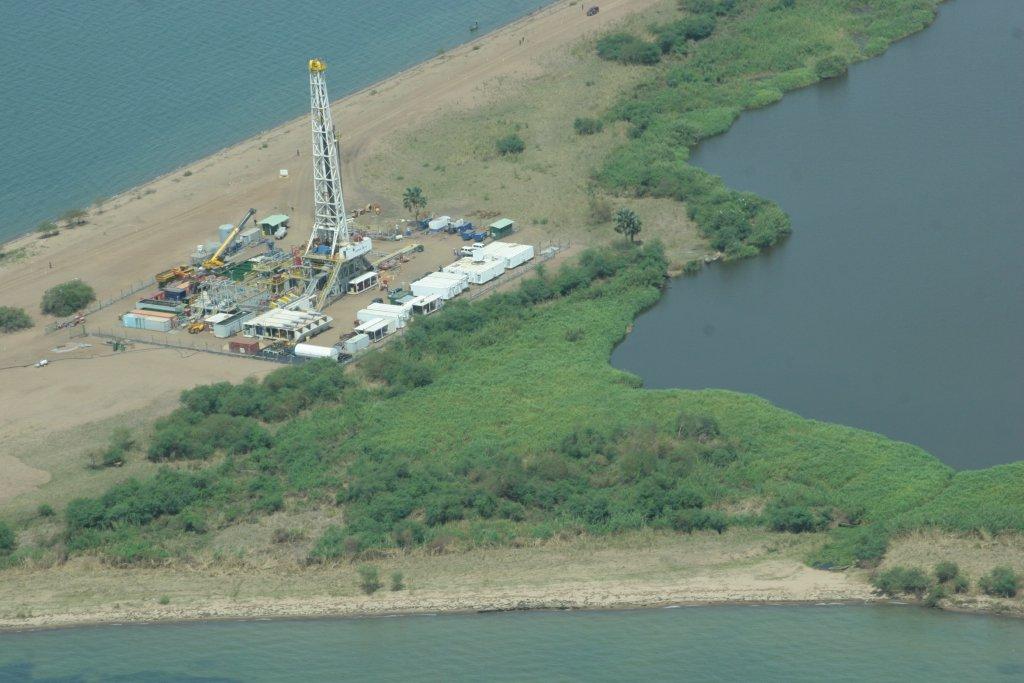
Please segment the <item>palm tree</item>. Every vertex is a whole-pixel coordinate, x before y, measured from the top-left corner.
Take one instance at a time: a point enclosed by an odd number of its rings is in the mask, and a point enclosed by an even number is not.
[[[616,214],[615,219],[615,231],[627,237],[632,244],[642,228],[642,223],[636,213],[630,209],[626,208],[620,208]]]
[[[424,196],[420,187],[414,186],[406,189],[403,195],[403,205],[405,209],[414,214],[417,220],[422,210],[427,206],[427,198]]]

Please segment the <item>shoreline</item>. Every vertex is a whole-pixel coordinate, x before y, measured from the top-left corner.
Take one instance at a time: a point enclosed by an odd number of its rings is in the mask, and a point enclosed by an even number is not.
[[[875,595],[870,597],[786,598],[765,598],[693,597],[667,601],[611,600],[601,604],[581,604],[570,600],[548,599],[519,601],[515,606],[497,600],[473,605],[459,605],[448,608],[429,603],[392,609],[321,608],[312,603],[295,605],[283,609],[272,606],[205,612],[151,609],[147,611],[106,616],[99,613],[60,617],[41,618],[42,623],[15,624],[8,620],[0,620],[0,634],[46,632],[121,626],[143,627],[222,622],[288,622],[292,621],[359,620],[381,618],[482,615],[494,615],[517,612],[620,612],[701,607],[781,607],[785,608],[838,607],[852,606],[906,608],[988,618],[1001,618],[1018,622],[1024,618],[1024,613],[992,610],[979,606],[951,605],[929,608],[921,603]]]
[[[100,627],[182,625],[217,622],[271,622],[341,620],[350,621],[379,618],[474,615],[493,615],[517,612],[626,612],[665,609],[681,609],[695,607],[817,607],[884,606],[920,608],[920,605],[883,598],[871,599],[837,598],[832,600],[792,599],[771,600],[763,599],[742,600],[736,599],[683,600],[657,603],[620,603],[605,605],[571,605],[551,603],[538,603],[514,607],[489,606],[485,604],[478,607],[445,609],[411,607],[392,611],[341,611],[335,612],[313,611],[282,615],[269,616],[256,610],[249,614],[229,615],[145,617],[91,620],[87,619],[60,621],[44,625],[14,625],[0,622],[0,634],[60,631]]]

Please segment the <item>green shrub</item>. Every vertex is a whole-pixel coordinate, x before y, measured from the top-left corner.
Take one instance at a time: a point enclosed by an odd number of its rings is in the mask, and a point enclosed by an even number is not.
[[[949,582],[956,578],[960,573],[958,565],[954,562],[950,561],[945,561],[937,564],[934,569],[934,573],[936,580],[940,583],[944,583]]]
[[[805,506],[796,506],[792,505],[786,506],[775,504],[766,509],[765,516],[769,527],[774,531],[799,533],[819,531],[827,527],[830,520],[828,515],[811,509]]]
[[[649,65],[659,63],[661,54],[658,46],[626,33],[615,33],[603,37],[597,41],[597,53],[602,59],[619,62],[625,64],[640,64]]]
[[[335,525],[331,525],[326,528],[309,553],[308,559],[312,562],[323,562],[338,559],[346,555],[349,551],[351,544],[347,544],[348,535],[342,527]]]
[[[948,596],[948,592],[944,586],[940,584],[937,584],[930,587],[925,595],[923,602],[924,606],[931,608],[935,608],[939,606],[940,601]]]
[[[395,571],[391,573],[390,590],[394,592],[400,591],[405,588],[404,577],[403,573],[400,571]]]
[[[381,582],[379,576],[379,572],[377,568],[371,565],[360,565],[357,569],[359,580],[358,586],[365,594],[370,595],[374,593],[381,588]]]
[[[513,133],[498,140],[496,145],[498,153],[503,156],[518,154],[522,153],[525,149],[525,143],[518,134]]]
[[[17,547],[17,540],[16,535],[12,528],[4,522],[0,521],[0,555],[9,554],[13,552]]]
[[[909,568],[897,566],[875,574],[870,581],[880,591],[886,595],[893,596],[901,594],[913,594],[919,597],[927,591],[931,585],[929,578],[924,572],[917,568]]]
[[[0,306],[0,333],[9,333],[32,327],[33,323],[31,319],[24,309],[5,306]]]
[[[169,596],[165,595],[161,595],[158,600],[159,605],[167,605],[171,602]]]
[[[591,135],[599,133],[603,130],[603,123],[600,119],[584,117],[580,118],[579,117],[574,120],[574,128],[577,134],[582,135]]]
[[[1010,598],[1015,597],[1020,587],[1020,577],[1010,567],[1000,566],[994,568],[980,578],[978,583],[979,587],[985,594],[996,597],[1003,597]]]
[[[720,534],[724,532],[728,526],[728,519],[724,513],[716,510],[692,509],[684,509],[673,514],[670,521],[672,528],[678,531],[689,533],[700,530],[714,530]]]
[[[683,10],[695,14],[715,14],[721,16],[735,13],[741,8],[741,4],[740,0],[679,0],[679,7]]]
[[[67,316],[83,309],[96,299],[95,292],[90,286],[79,280],[75,280],[51,287],[43,295],[41,306],[41,312],[56,316]]]
[[[43,517],[52,517],[55,515],[55,511],[53,507],[49,504],[43,503],[38,506],[37,511],[38,516]]]
[[[882,527],[873,525],[850,527],[838,527],[830,532],[829,539],[824,546],[812,553],[807,562],[814,567],[824,569],[843,569],[853,566],[869,567],[877,565],[884,555],[888,546],[889,532]]]
[[[658,44],[663,53],[675,52],[680,53],[685,53],[687,40],[700,41],[710,36],[716,28],[715,16],[708,14],[683,18],[671,23],[662,25],[655,28],[654,32],[658,39]]]
[[[969,580],[966,576],[959,574],[949,583],[954,593],[960,594],[967,593],[970,589],[970,584]]]
[[[843,58],[837,55],[828,55],[815,62],[814,69],[817,76],[823,79],[835,78],[846,73],[847,69],[847,63]]]

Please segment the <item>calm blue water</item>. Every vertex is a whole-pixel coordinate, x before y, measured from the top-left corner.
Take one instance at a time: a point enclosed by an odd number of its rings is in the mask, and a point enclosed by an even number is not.
[[[330,93],[335,99],[471,39],[468,27],[477,20],[482,34],[547,4],[550,0],[342,0],[329,2],[305,0],[218,0],[49,2],[4,0],[0,4],[0,142],[0,241],[31,229],[42,220],[128,188],[297,116],[308,108],[306,61],[315,54],[328,60]]]
[[[790,680],[954,681],[1019,680],[1024,676],[1024,621],[941,613],[906,607],[778,607],[718,606],[614,612],[546,612],[305,621],[227,622],[126,627],[105,627],[0,635],[0,680],[94,681],[99,680],[191,681],[426,680]]]
[[[788,94],[778,104],[742,115],[728,133],[700,144],[692,162],[722,176],[728,185],[776,200],[793,218],[793,237],[770,253],[745,262],[710,268],[697,277],[677,281],[613,355],[613,364],[643,376],[650,387],[723,388],[756,394],[808,417],[864,428],[919,445],[955,468],[974,469],[1024,458],[1024,268],[1024,183],[1024,3],[1019,0],[958,0],[944,4],[934,25],[892,47],[885,55],[853,66],[848,76]]]

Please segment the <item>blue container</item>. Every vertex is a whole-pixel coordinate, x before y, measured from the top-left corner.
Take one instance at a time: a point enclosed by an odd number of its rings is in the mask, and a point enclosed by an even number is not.
[[[330,245],[320,245],[314,248],[315,253],[320,254],[329,255],[331,250]]]

